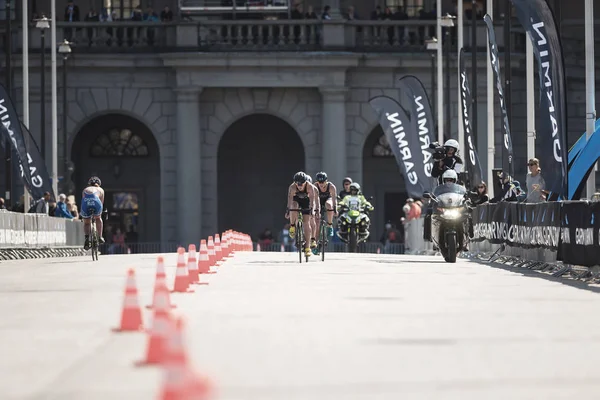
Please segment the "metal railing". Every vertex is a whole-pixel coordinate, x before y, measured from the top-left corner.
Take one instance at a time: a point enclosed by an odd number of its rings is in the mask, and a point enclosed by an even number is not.
[[[53,247],[76,246],[83,246],[84,239],[83,222],[79,220],[70,220],[63,218],[52,217],[44,214],[24,213],[18,213],[4,210],[0,210],[0,248],[36,248]]]
[[[380,21],[353,21],[337,20],[327,21],[308,19],[296,20],[206,20],[191,22],[136,22],[132,21],[57,23],[57,39],[61,41],[66,38],[74,43],[73,53],[153,53],[194,51],[215,52],[246,51],[251,52],[274,51],[318,51],[393,52],[425,52],[425,40],[435,33],[435,21],[426,20]],[[30,49],[39,51],[41,42],[39,29],[29,25]],[[523,32],[516,29],[511,36],[514,51],[519,49],[524,37]],[[484,24],[478,28],[477,48],[485,48],[487,39]],[[16,53],[20,53],[22,31],[18,30],[13,36],[13,48]],[[496,25],[496,33],[499,48],[503,47],[503,25]],[[450,35],[452,49],[455,48],[456,32]],[[470,35],[465,35],[465,47],[470,47]]]

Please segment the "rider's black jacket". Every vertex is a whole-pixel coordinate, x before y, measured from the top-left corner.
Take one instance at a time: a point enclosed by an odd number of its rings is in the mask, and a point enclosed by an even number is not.
[[[340,201],[345,197],[351,194],[350,191],[340,190],[342,191],[338,192],[338,201]]]
[[[464,164],[461,158],[455,155],[451,156],[446,156],[443,160],[439,161],[434,161],[433,165],[432,174],[433,178],[438,178],[438,183],[442,185],[442,176],[445,171],[452,169],[454,169],[457,164]]]

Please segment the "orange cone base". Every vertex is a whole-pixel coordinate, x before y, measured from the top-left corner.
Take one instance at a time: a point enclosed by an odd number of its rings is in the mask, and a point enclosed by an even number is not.
[[[141,325],[136,329],[123,329],[119,327],[120,328],[112,328],[111,331],[114,332],[118,333],[127,332],[144,332],[145,330],[143,326]]]
[[[207,282],[197,282],[193,284],[197,285],[209,285],[209,283]]]
[[[153,309],[153,305],[147,305],[146,308],[147,309],[151,310]],[[170,308],[173,309],[177,308],[177,306],[173,304],[172,305],[171,303]]]
[[[171,293],[192,293],[196,292],[192,289],[189,289],[189,288],[184,291],[179,291],[173,290],[169,292]]]

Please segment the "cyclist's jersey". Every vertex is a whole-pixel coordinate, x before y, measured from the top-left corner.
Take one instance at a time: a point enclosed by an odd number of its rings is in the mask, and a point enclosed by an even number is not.
[[[102,203],[98,195],[98,190],[91,193],[84,191],[83,194],[82,199],[81,216],[85,219],[93,217],[91,216],[97,217],[101,215],[103,208]]]
[[[317,185],[319,197],[321,204],[324,204],[327,200],[331,198],[330,187],[330,183],[328,183],[325,191],[321,191],[320,187],[321,186]]]
[[[305,186],[304,190],[300,191],[296,186],[296,192],[293,198],[294,201],[298,203],[299,208],[302,209],[302,214],[309,214],[311,209],[310,198],[308,194],[308,181]]]
[[[294,194],[294,198],[297,199],[309,199],[308,192],[308,184],[306,184],[304,190],[301,191],[296,188],[296,193]]]

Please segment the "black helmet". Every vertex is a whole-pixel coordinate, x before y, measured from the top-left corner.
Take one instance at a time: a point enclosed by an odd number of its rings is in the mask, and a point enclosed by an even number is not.
[[[299,172],[297,172],[294,176],[294,182],[298,184],[302,184],[306,182],[307,181],[307,177],[305,173],[301,171]]]
[[[89,186],[93,186],[97,184],[99,186],[101,186],[101,179],[96,176],[91,176],[93,177],[89,178],[88,183]]]
[[[318,172],[316,175],[316,180],[319,182],[323,183],[327,181],[328,177],[326,173],[324,172]]]

